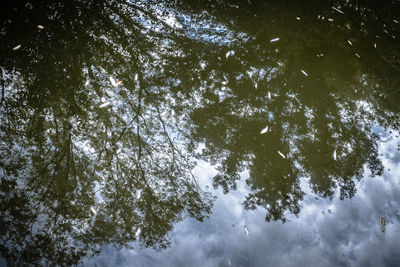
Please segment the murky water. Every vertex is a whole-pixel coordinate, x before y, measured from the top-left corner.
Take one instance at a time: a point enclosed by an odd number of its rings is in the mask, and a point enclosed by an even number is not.
[[[308,4],[296,1],[22,1],[5,4],[1,9],[0,200],[0,239],[1,265],[32,264],[106,266],[400,266],[400,138],[400,3],[364,1],[317,1]]]

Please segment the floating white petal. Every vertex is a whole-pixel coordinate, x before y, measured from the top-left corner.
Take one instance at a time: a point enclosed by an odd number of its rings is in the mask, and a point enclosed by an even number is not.
[[[98,107],[100,108],[104,108],[110,105],[110,102],[106,102],[102,104]]]
[[[138,239],[139,239],[141,233],[141,229],[139,227],[135,233],[135,238]]]
[[[88,86],[89,84],[89,80],[86,80],[85,84],[83,85]]]
[[[163,117],[167,114],[167,111],[165,111],[161,113],[160,116]]]
[[[267,132],[268,132],[268,126],[267,126],[259,132],[261,133],[259,134],[263,134]]]
[[[279,151],[277,151],[279,155],[283,158],[286,158],[284,154]]]
[[[114,87],[118,87],[118,85],[114,78],[111,76],[110,75],[109,79],[111,83]]]
[[[135,76],[134,80],[135,78],[135,81],[138,81],[139,76],[136,72]]]
[[[45,26],[41,25],[36,26],[40,29],[44,29],[44,27]]]
[[[279,38],[273,38],[275,39],[271,39],[270,42],[270,43],[279,41],[281,39]]]
[[[349,40],[346,41],[351,45],[352,45],[352,42]]]
[[[337,155],[336,148],[333,153],[333,159],[336,160],[337,159]]]
[[[271,94],[272,93],[268,92],[268,99],[271,99]]]
[[[13,51],[17,50],[21,48],[21,45],[18,45],[13,48],[12,49]]]
[[[90,209],[93,214],[96,215],[97,213],[97,212],[92,206]]]
[[[232,49],[230,52],[229,50],[226,54],[226,58],[230,57],[228,56],[233,56],[235,53]]]
[[[344,12],[335,7],[332,7],[332,9],[342,14],[344,14]]]
[[[306,76],[308,76],[308,74],[303,70],[300,71]]]
[[[104,97],[102,97],[101,100],[102,103],[105,103],[106,102],[106,98]]]
[[[249,235],[249,232],[247,226],[244,226],[244,229],[247,236]]]

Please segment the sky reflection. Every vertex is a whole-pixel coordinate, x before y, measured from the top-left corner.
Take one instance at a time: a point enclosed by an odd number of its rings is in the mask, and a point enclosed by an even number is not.
[[[87,259],[82,263],[86,266],[239,266],[399,266],[400,262],[398,241],[400,237],[400,205],[398,201],[400,197],[400,158],[398,133],[392,133],[376,126],[373,133],[380,133],[379,153],[386,170],[381,177],[370,178],[366,170],[364,176],[357,184],[357,194],[351,199],[340,200],[338,191],[332,200],[318,197],[309,189],[306,180],[301,183],[306,195],[300,203],[301,211],[298,218],[288,212],[284,215],[288,218],[286,224],[279,221],[266,223],[264,219],[265,211],[259,208],[252,211],[245,210],[241,204],[245,196],[250,190],[244,182],[247,174],[243,173],[237,189],[225,195],[221,189],[213,191],[217,197],[211,218],[202,223],[190,218],[176,224],[170,234],[172,246],[158,253],[150,249],[124,249],[117,251],[110,246],[106,246],[98,257]],[[211,187],[211,179],[217,173],[207,162],[200,162],[195,171],[202,187]],[[386,220],[385,234],[380,230],[379,219],[382,215]],[[247,226],[249,234],[245,234]]]

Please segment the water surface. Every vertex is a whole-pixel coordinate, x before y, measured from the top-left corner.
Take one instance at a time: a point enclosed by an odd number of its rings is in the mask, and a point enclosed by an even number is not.
[[[400,142],[399,138],[400,106],[400,8],[398,2],[357,1],[316,1],[308,4],[292,1],[76,1],[65,2],[51,1],[14,2],[5,4],[1,11],[0,193],[1,231],[0,247],[2,263],[10,265],[32,264],[110,266],[398,266],[400,261],[398,241],[400,237]]]

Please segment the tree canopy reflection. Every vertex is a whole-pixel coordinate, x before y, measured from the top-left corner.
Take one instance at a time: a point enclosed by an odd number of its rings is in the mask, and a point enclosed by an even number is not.
[[[213,197],[198,186],[192,172],[196,157],[210,161],[220,173],[213,178],[215,187],[222,187],[225,193],[235,188],[241,173],[248,169],[251,192],[242,202],[247,209],[266,208],[266,220],[285,220],[285,211],[298,215],[303,194],[299,178],[306,177],[312,190],[321,197],[332,197],[338,189],[342,198],[355,195],[355,180],[362,178],[366,166],[373,177],[384,170],[376,152],[377,138],[371,131],[372,124],[399,127],[398,85],[399,57],[392,35],[398,36],[399,26],[392,21],[391,11],[352,1],[344,5],[341,1],[320,2],[320,9],[298,8],[294,2],[254,4],[220,2],[209,6],[201,1],[184,1],[171,6],[167,3],[149,1],[143,4],[108,1],[42,1],[26,6],[26,2],[11,3],[2,10],[1,117],[0,131],[1,137],[1,252],[12,264],[50,262],[66,265],[75,264],[85,255],[98,252],[103,244],[110,243],[122,248],[137,239],[142,246],[160,249],[168,246],[168,233],[176,222],[188,215],[201,220],[211,212]],[[117,87],[112,87],[109,76],[124,82]],[[345,16],[331,9],[334,4],[347,12]],[[200,153],[195,150],[202,142],[206,146]],[[102,98],[110,105],[101,109]],[[19,50],[12,50],[17,44],[23,44]],[[139,228],[142,232],[139,239],[135,234]],[[267,125],[268,132],[260,134]]]

